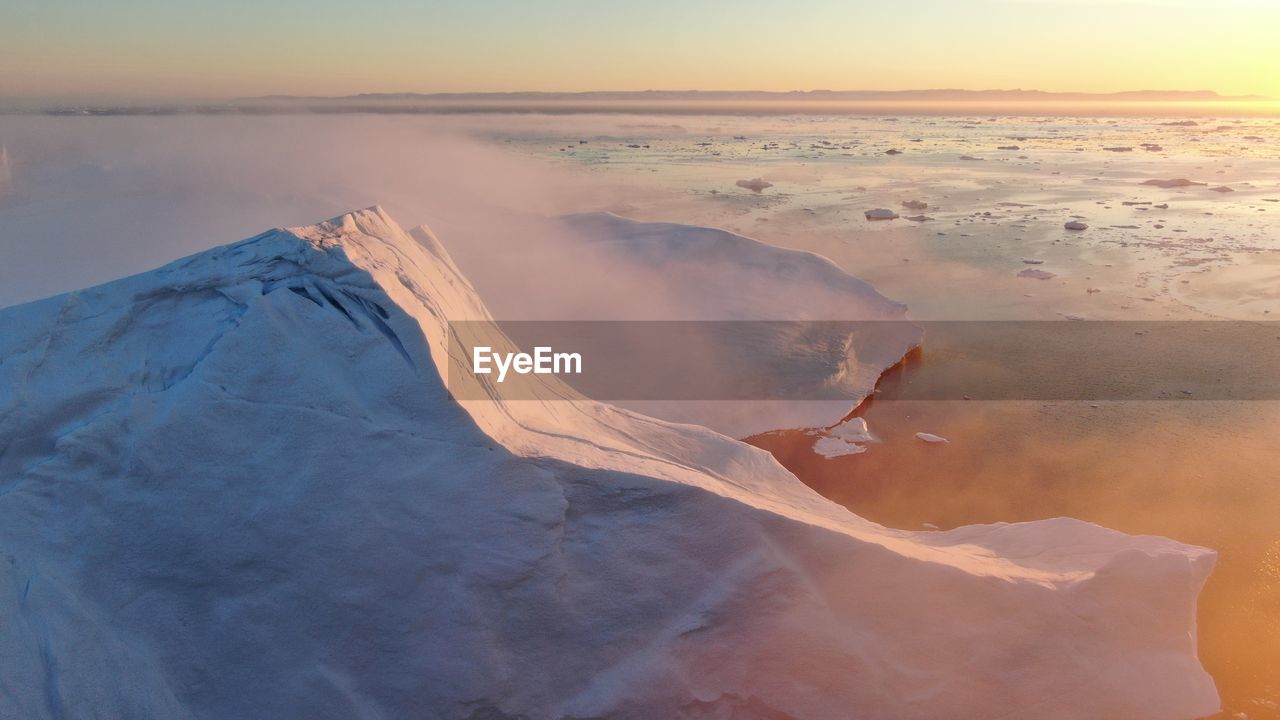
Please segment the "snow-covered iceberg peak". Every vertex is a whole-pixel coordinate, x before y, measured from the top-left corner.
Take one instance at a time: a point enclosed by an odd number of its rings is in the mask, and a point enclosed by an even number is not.
[[[274,231],[109,284],[0,312],[0,649],[0,717],[333,718],[847,718],[1194,718],[1217,710],[1216,690],[1196,659],[1195,598],[1213,563],[1213,552],[1154,537],[1132,537],[1069,519],[910,534],[869,523],[809,491],[765,453],[696,426],[670,424],[580,398],[552,379],[542,399],[507,402],[495,388],[487,399],[458,404],[447,392],[448,320],[488,318],[483,305],[429,231],[405,232],[375,207],[307,228]]]

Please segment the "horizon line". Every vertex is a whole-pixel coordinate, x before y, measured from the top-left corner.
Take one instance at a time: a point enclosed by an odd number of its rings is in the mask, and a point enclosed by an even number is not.
[[[1145,89],[1110,91],[1064,90],[1042,90],[1034,88],[991,88],[927,87],[922,88],[874,89],[835,89],[823,88],[776,90],[744,89],[711,89],[699,88],[683,89],[649,88],[641,90],[597,89],[587,90],[496,90],[426,91],[414,90],[363,92],[323,95],[283,93],[271,93],[229,97],[228,101],[280,98],[330,100],[362,98],[526,96],[645,95],[754,95],[787,96],[940,94],[949,93],[982,95],[987,94],[1070,96],[1082,96],[1104,98],[1123,96],[1164,95],[1203,98],[1209,100],[1268,101],[1276,98],[1256,93],[1225,95],[1211,89]]]
[[[314,101],[402,99],[447,99],[451,98],[496,99],[506,97],[576,98],[610,96],[650,97],[659,95],[680,96],[691,98],[699,96],[754,96],[758,98],[790,98],[819,99],[834,96],[855,96],[878,97],[951,94],[974,96],[1002,95],[1028,98],[1092,100],[1098,101],[1160,99],[1196,102],[1267,102],[1278,98],[1257,93],[1225,95],[1213,90],[1144,89],[1111,91],[1043,90],[1032,88],[990,88],[935,87],[931,88],[872,89],[850,89],[836,90],[825,88],[779,90],[729,89],[674,89],[648,88],[641,90],[594,89],[590,90],[508,90],[426,91],[416,90],[359,92],[323,95],[284,92],[210,97],[172,96],[134,96],[103,92],[62,95],[0,95],[0,103],[53,106],[105,102],[133,105],[192,104],[210,104],[273,100]]]

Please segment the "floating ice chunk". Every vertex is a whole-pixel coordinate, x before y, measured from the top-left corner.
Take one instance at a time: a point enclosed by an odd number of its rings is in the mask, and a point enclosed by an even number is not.
[[[1197,182],[1184,178],[1177,178],[1173,179],[1148,179],[1141,184],[1155,186],[1163,188],[1174,188],[1192,186],[1207,185],[1207,183]]]
[[[829,458],[860,454],[866,451],[866,446],[834,437],[826,436],[818,439],[813,446],[814,452],[822,457]]]
[[[754,192],[759,193],[763,190],[773,186],[773,184],[760,178],[754,178],[749,180],[738,180],[735,184],[739,187],[751,190]]]
[[[867,220],[889,220],[896,219],[900,216],[895,212],[889,209],[883,208],[876,208],[871,210],[867,210],[864,214]]]
[[[827,435],[853,442],[870,442],[876,440],[870,432],[865,419],[861,417],[853,417],[827,431]]]
[[[1018,277],[1042,280],[1047,280],[1057,276],[1056,274],[1048,271],[1034,268],[1027,268],[1022,270],[1018,273]]]
[[[925,201],[914,200],[907,200],[902,202],[901,205],[905,208],[913,210],[922,210],[927,209],[928,205]]]
[[[917,432],[915,435],[916,438],[927,443],[949,443],[949,440],[941,436],[935,434],[924,432]]]
[[[865,419],[858,417],[853,417],[829,429],[814,432],[821,436],[814,444],[813,449],[816,454],[829,458],[862,453],[866,451],[865,443],[872,442],[876,439],[870,432]]]

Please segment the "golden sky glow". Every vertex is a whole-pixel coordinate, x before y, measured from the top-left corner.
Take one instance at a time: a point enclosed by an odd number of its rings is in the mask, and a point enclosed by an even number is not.
[[[209,98],[276,93],[330,95],[362,92],[641,89],[806,89],[1015,88],[1099,92],[1142,89],[1215,90],[1224,94],[1258,94],[1280,97],[1280,0],[903,0],[895,2],[649,0],[645,2],[478,0],[471,2],[280,0],[274,2],[161,0],[6,0],[0,7],[0,27],[7,28],[0,49],[0,97],[58,97],[88,96]]]

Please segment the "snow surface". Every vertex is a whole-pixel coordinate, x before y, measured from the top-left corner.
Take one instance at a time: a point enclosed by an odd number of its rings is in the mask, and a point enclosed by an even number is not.
[[[1195,657],[1195,600],[1215,558],[1212,552],[1161,538],[1129,536],[1069,518],[918,533],[882,528],[818,496],[762,451],[696,426],[671,424],[583,399],[542,375],[547,401],[453,401],[446,390],[447,319],[486,319],[483,305],[428,230],[406,233],[375,207],[308,228],[274,231],[105,285],[0,312],[0,717],[295,718],[1049,718],[1193,718],[1217,710],[1216,688]]]

